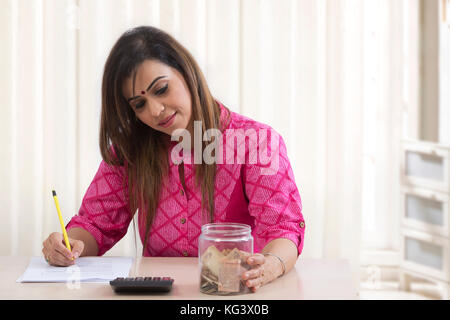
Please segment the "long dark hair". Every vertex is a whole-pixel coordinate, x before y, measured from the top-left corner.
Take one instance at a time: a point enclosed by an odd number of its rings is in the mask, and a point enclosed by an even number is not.
[[[201,70],[192,55],[177,41],[167,33],[157,28],[149,26],[140,26],[127,31],[117,40],[110,53],[105,64],[102,85],[102,103],[100,133],[100,149],[103,160],[109,164],[117,166],[124,166],[128,179],[124,179],[124,186],[128,185],[128,193],[127,197],[132,215],[138,210],[145,213],[146,225],[143,249],[144,255],[150,229],[155,215],[158,204],[162,180],[168,172],[168,150],[170,138],[167,134],[157,131],[136,119],[135,115],[122,93],[122,86],[125,79],[135,75],[137,69],[141,63],[148,59],[154,59],[175,69],[183,76],[190,92],[192,105],[192,116],[189,126],[195,121],[201,121],[203,132],[213,128],[222,130],[220,119],[220,109],[217,102],[211,94]],[[195,165],[195,178],[196,186],[201,185],[202,195],[202,214],[205,207],[209,210],[209,222],[214,220],[214,187],[216,171],[216,164],[207,164],[203,162]],[[208,144],[203,141],[202,150]]]

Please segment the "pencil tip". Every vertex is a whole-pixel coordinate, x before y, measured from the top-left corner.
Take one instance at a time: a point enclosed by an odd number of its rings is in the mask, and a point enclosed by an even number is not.
[[[56,193],[53,189],[52,192],[53,196],[56,196]]]

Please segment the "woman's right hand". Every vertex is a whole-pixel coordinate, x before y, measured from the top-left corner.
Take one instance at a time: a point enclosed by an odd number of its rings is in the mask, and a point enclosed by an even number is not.
[[[49,236],[43,243],[43,247],[42,252],[46,260],[50,265],[57,266],[69,266],[74,264],[75,260],[80,256],[84,249],[84,242],[80,240],[69,238],[69,242],[72,249],[72,253],[66,246],[64,240],[63,233],[53,232]]]

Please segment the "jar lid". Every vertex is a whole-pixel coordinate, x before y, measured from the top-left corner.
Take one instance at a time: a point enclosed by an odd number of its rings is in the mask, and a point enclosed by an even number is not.
[[[223,236],[227,237],[238,236],[243,236],[251,234],[251,228],[249,225],[240,223],[224,222],[226,223],[210,223],[203,225],[201,229],[203,234],[210,236]]]

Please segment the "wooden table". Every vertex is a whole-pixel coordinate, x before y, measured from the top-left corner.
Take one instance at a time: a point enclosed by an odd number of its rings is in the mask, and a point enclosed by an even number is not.
[[[207,299],[246,300],[256,299],[265,300],[339,299],[358,299],[357,292],[353,283],[349,265],[346,260],[331,260],[299,258],[295,268],[280,278],[262,287],[255,293],[232,296],[220,296],[203,294],[199,290],[199,275],[197,258],[161,257],[146,257],[135,260],[130,271],[130,276],[168,276],[175,279],[171,292],[163,294],[139,295],[116,295],[108,283],[81,283],[79,289],[70,288],[66,283],[17,283],[16,281],[26,269],[31,257],[15,256],[1,256],[0,261],[0,299],[94,299],[150,299],[203,300]]]

